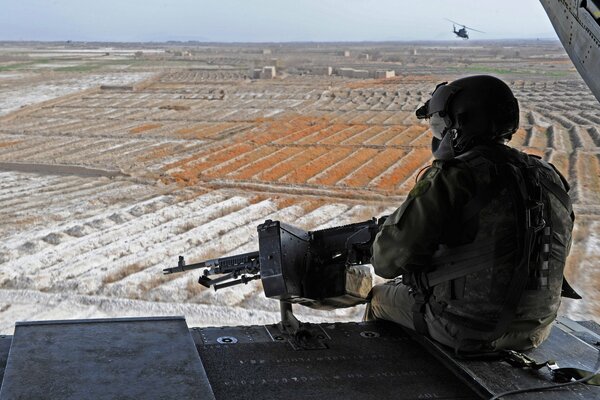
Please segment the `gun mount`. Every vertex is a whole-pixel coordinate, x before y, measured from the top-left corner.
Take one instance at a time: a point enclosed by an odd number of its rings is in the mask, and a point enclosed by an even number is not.
[[[208,260],[193,264],[186,265],[184,257],[180,255],[177,267],[163,269],[164,274],[176,273],[194,269],[204,269],[197,283],[207,287],[212,286],[215,290],[260,279],[266,296],[280,301],[281,315],[282,320],[280,324],[282,332],[297,336],[301,331],[301,324],[293,315],[291,304],[294,303],[317,309],[328,309],[354,306],[366,302],[368,294],[372,286],[371,273],[365,265],[370,262],[372,244],[379,229],[387,217],[377,218],[362,222],[313,231],[306,231],[279,221],[267,220],[257,227],[259,246],[259,251]]]

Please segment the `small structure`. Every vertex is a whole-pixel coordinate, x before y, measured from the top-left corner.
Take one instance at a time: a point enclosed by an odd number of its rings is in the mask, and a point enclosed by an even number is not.
[[[360,54],[359,58],[363,60],[369,61],[371,58],[369,54],[367,53],[364,53]]]
[[[375,73],[375,78],[378,79],[386,79],[395,77],[395,71],[393,70],[377,70]]]
[[[283,67],[283,63],[281,59],[276,58],[272,58],[270,61],[270,64],[275,66],[277,68],[281,68]]]
[[[332,67],[328,66],[324,67],[315,67],[311,69],[311,73],[315,75],[322,75],[329,76],[331,75],[333,70]]]
[[[355,78],[364,79],[369,78],[369,71],[367,70],[359,70],[352,68],[339,68],[337,71],[338,75],[342,76],[343,77]]]
[[[352,68],[338,68],[337,70],[337,74],[343,77],[352,77],[354,69]]]
[[[369,71],[367,70],[353,70],[352,78],[364,79],[369,78]]]
[[[260,74],[260,78],[263,79],[271,79],[275,78],[276,74],[276,67],[274,66],[266,66],[262,68],[262,70]]]
[[[262,49],[262,54],[264,55],[268,55],[272,54],[272,53],[271,49]]]
[[[262,69],[260,68],[256,68],[252,70],[252,78],[255,79],[260,79],[261,77]]]

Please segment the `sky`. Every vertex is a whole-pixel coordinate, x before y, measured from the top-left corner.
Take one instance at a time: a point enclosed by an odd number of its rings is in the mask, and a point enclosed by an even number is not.
[[[81,41],[107,41],[128,42],[177,40],[182,41],[194,40],[216,42],[279,42],[336,41],[457,40],[452,33],[452,24],[445,17],[486,33],[469,32],[472,39],[516,39],[557,38],[539,0],[278,0],[7,0],[0,0],[0,40]]]

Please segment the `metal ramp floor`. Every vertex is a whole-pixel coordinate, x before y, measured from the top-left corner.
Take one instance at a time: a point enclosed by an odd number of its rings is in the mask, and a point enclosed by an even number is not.
[[[0,399],[250,399],[400,399],[469,399],[488,398],[497,393],[513,389],[553,384],[549,371],[518,369],[502,361],[457,360],[450,351],[430,341],[412,337],[396,325],[384,322],[314,324],[306,326],[315,340],[303,348],[280,332],[277,325],[198,328],[189,329],[183,317],[167,317],[33,322],[16,323],[14,336],[0,337]],[[563,318],[555,324],[550,338],[539,348],[527,354],[539,361],[554,359],[563,367],[597,368],[600,342],[598,324],[584,325]],[[576,385],[560,390],[519,394],[508,399],[537,399],[542,393],[545,399],[600,399],[600,386]]]

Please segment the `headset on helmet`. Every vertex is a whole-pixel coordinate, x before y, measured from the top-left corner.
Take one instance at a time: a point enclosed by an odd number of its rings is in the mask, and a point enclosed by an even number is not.
[[[415,112],[418,119],[430,118],[436,113],[443,118],[446,126],[442,136],[451,131],[453,132],[452,145],[455,151],[461,152],[480,142],[501,139],[510,139],[519,126],[519,108],[518,103],[509,87],[499,79],[491,76],[479,75],[459,79],[450,83],[444,82],[438,85],[427,102]]]

